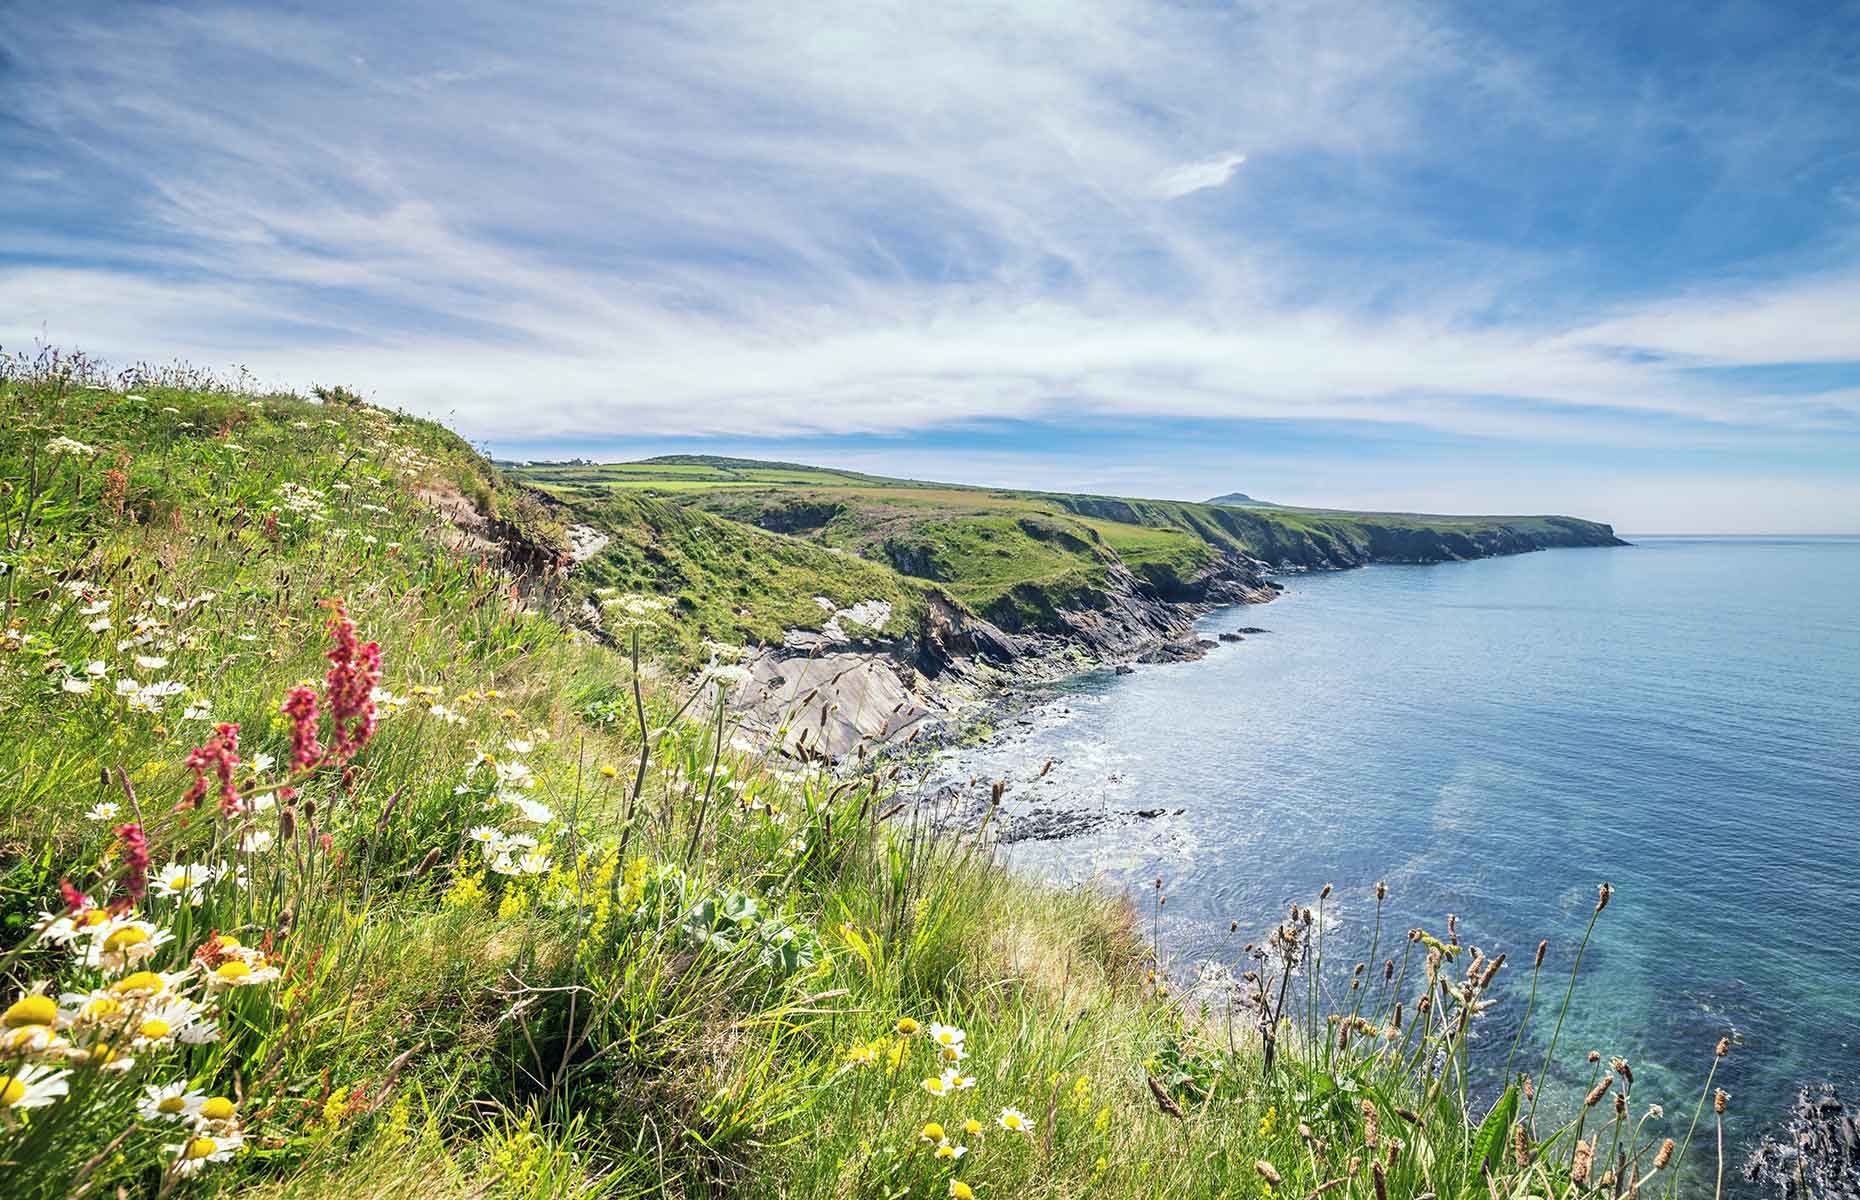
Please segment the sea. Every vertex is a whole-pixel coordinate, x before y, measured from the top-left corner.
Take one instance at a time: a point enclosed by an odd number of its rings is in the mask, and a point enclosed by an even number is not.
[[[1202,621],[1203,636],[1263,626],[1191,663],[1093,671],[1039,689],[1027,710],[985,745],[945,752],[931,783],[1006,780],[1006,812],[1094,810],[1104,819],[1079,836],[1008,846],[1010,861],[1062,883],[1108,887],[1129,894],[1178,980],[1237,964],[1243,941],[1262,938],[1293,904],[1313,905],[1326,884],[1325,935],[1334,963],[1364,956],[1373,932],[1375,884],[1388,885],[1383,956],[1414,926],[1443,937],[1451,913],[1462,941],[1510,957],[1478,1057],[1483,1087],[1499,1077],[1523,1008],[1539,939],[1549,939],[1543,991],[1516,1062],[1536,1069],[1602,882],[1614,890],[1588,944],[1544,1101],[1567,1112],[1587,1086],[1589,1050],[1633,1064],[1635,1103],[1663,1102],[1668,1130],[1682,1137],[1722,1036],[1733,1044],[1713,1083],[1729,1091],[1728,1159],[1783,1121],[1799,1088],[1832,1081],[1860,1100],[1860,537],[1634,537],[1630,547],[1555,550],[1479,561],[1289,575],[1276,602],[1219,610]]]

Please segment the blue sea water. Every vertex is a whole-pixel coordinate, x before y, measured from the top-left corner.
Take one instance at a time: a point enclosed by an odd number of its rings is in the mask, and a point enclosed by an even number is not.
[[[1279,601],[1212,614],[1205,635],[1255,624],[1269,629],[1193,663],[1088,673],[1047,690],[1027,726],[939,765],[944,777],[1007,778],[1009,811],[1038,805],[1183,810],[1154,820],[1113,822],[1078,838],[1014,846],[1016,861],[1063,881],[1096,880],[1147,901],[1151,881],[1165,879],[1163,950],[1176,969],[1236,957],[1236,941],[1263,934],[1294,900],[1309,905],[1329,882],[1332,945],[1367,947],[1375,881],[1390,884],[1389,927],[1440,930],[1453,912],[1467,942],[1511,956],[1510,987],[1486,1032],[1487,1043],[1509,1043],[1539,937],[1551,939],[1546,977],[1566,975],[1603,880],[1613,883],[1559,1047],[1564,1104],[1590,1049],[1634,1063],[1637,1101],[1661,1099],[1681,1135],[1721,1035],[1735,1039],[1717,1080],[1732,1093],[1732,1155],[1784,1114],[1798,1085],[1823,1080],[1860,1085],[1860,538],[1646,538],[1629,548],[1562,550],[1475,562],[1291,576]],[[1542,1018],[1527,1039],[1541,1056],[1552,1022]]]

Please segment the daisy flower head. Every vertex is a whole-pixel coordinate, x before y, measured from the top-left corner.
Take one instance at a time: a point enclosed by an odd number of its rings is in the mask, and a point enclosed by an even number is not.
[[[100,988],[92,991],[64,993],[60,997],[60,1023],[66,1027],[92,1025],[109,1022],[124,1015],[125,1005],[123,1000],[106,988]]]
[[[191,1121],[197,1117],[207,1098],[202,1091],[189,1091],[185,1079],[166,1084],[149,1084],[138,1104],[138,1113],[145,1120],[161,1120],[179,1122]]]
[[[0,1031],[0,1053],[9,1056],[38,1056],[47,1055],[68,1047],[69,1041],[48,1025],[27,1025]]]
[[[59,1012],[57,1003],[51,996],[36,992],[25,995],[10,1005],[0,1017],[0,1025],[9,1030],[53,1026],[58,1022]]]
[[[166,1149],[173,1161],[172,1168],[177,1175],[183,1177],[195,1175],[211,1164],[226,1162],[235,1156],[242,1146],[242,1136],[237,1133],[215,1133],[200,1131],[182,1142],[168,1145]]]
[[[921,1129],[918,1141],[928,1143],[934,1143],[944,1141],[947,1133],[940,1123],[932,1121],[925,1124]]]
[[[494,826],[481,825],[472,828],[468,831],[467,840],[479,845],[487,857],[493,856],[504,838],[503,832]]]
[[[93,806],[85,815],[88,820],[106,822],[115,822],[121,806],[115,801],[105,801]]]
[[[84,957],[85,965],[94,969],[122,971],[148,958],[173,939],[173,934],[149,922],[122,916],[90,928],[91,940]]]
[[[40,938],[54,944],[69,944],[110,922],[112,918],[107,909],[95,906],[87,906],[74,913],[69,911],[56,915],[46,912],[41,913],[39,922]]]
[[[962,1180],[953,1178],[949,1181],[948,1194],[951,1200],[974,1200],[974,1193],[972,1188]]]
[[[963,1045],[959,1043],[952,1045],[946,1045],[939,1048],[939,1056],[943,1062],[952,1064],[959,1063],[968,1057],[967,1052]]]
[[[934,1151],[934,1157],[939,1160],[946,1161],[955,1161],[967,1153],[967,1147],[954,1144],[945,1139],[939,1142]]]
[[[214,1096],[203,1101],[199,1111],[200,1120],[204,1126],[230,1131],[236,1126],[238,1113],[235,1102],[227,1096]]]
[[[0,1111],[9,1114],[19,1111],[47,1106],[68,1093],[67,1070],[56,1070],[33,1064],[21,1065],[13,1074],[0,1074]]]
[[[976,1078],[970,1075],[965,1075],[952,1068],[946,1070],[943,1075],[950,1091],[962,1091],[971,1089],[975,1086]]]
[[[125,975],[108,986],[109,993],[121,999],[155,999],[168,995],[185,977],[185,973],[163,973],[150,970],[138,970]]]
[[[204,890],[214,879],[213,869],[205,864],[183,864],[176,861],[161,869],[150,882],[151,890],[158,896],[169,897],[191,906],[199,903]]]
[[[964,1120],[962,1128],[965,1134],[972,1137],[982,1135],[984,1127],[979,1119],[971,1117]]]
[[[996,1121],[1004,1130],[1020,1133],[1030,1133],[1035,1123],[1018,1109],[1011,1107],[1003,1107]]]
[[[521,818],[538,825],[548,824],[555,819],[555,812],[544,803],[519,796],[508,797],[516,807]]]
[[[256,986],[271,983],[280,977],[281,971],[260,952],[240,947],[236,947],[229,951],[226,959],[208,972],[206,982],[210,988]]]
[[[922,1080],[921,1086],[929,1095],[940,1098],[948,1095],[950,1091],[948,1073],[943,1074],[945,1075],[929,1077]]]
[[[63,691],[73,694],[87,694],[92,691],[92,682],[87,679],[72,677],[66,677],[61,684]]]
[[[915,1036],[919,1032],[921,1027],[915,1019],[907,1016],[899,1019],[895,1026],[895,1030],[899,1035],[907,1037]]]
[[[521,874],[538,875],[547,873],[553,865],[551,857],[540,850],[531,850],[518,861],[517,866]]]
[[[929,1028],[929,1035],[932,1042],[940,1048],[960,1047],[966,1038],[965,1032],[957,1027],[933,1023]]]

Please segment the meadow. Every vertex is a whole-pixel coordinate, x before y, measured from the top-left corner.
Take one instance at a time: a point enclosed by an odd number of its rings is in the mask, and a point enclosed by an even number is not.
[[[0,1183],[8,1197],[1003,1197],[1565,1197],[1672,1193],[1711,1185],[1716,1047],[1700,1047],[1701,1091],[1667,1113],[1634,1091],[1632,1066],[1559,1038],[1580,977],[1484,956],[1448,916],[1429,930],[1376,927],[1366,945],[1328,945],[1324,892],[1287,912],[1236,914],[1230,963],[1192,979],[1155,933],[1169,881],[1134,897],[1052,888],[1000,868],[988,827],[951,834],[899,800],[898,765],[799,765],[743,748],[724,700],[749,630],[789,619],[733,561],[848,603],[898,577],[820,540],[755,531],[650,495],[628,507],[622,557],[566,572],[568,513],[545,504],[443,427],[365,404],[346,388],[284,396],[180,368],[124,370],[49,353],[0,361],[0,584],[0,988]],[[1465,1063],[1501,970],[1532,975],[1510,1084],[1492,1096],[1470,1088]],[[1541,1104],[1532,1081],[1587,1056],[1588,1094]],[[1169,558],[1188,534],[1137,525],[1094,533]]]

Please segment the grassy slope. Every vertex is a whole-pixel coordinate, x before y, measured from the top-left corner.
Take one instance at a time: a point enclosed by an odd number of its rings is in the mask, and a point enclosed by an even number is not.
[[[104,900],[124,898],[113,823],[140,818],[155,862],[231,863],[193,901],[152,896],[132,910],[176,938],[140,965],[175,972],[220,959],[207,934],[234,934],[284,972],[275,983],[210,993],[195,972],[166,985],[209,1005],[224,1036],[202,1045],[132,1044],[119,1016],[61,1021],[69,1046],[32,1049],[29,1011],[9,1007],[0,1104],[33,1058],[64,1075],[67,1095],[0,1119],[0,1165],[7,1197],[228,1194],[289,1197],[948,1196],[953,1178],[987,1197],[1227,1195],[1303,1195],[1328,1180],[1332,1197],[1488,1195],[1478,1162],[1497,1165],[1490,1195],[1563,1194],[1569,1136],[1520,1167],[1453,1079],[1425,1073],[1460,1044],[1449,1002],[1416,1019],[1425,965],[1407,942],[1397,983],[1366,996],[1361,1013],[1380,1026],[1398,994],[1411,1014],[1396,1041],[1291,1039],[1269,1074],[1252,1035],[1187,1013],[1147,975],[1152,953],[1115,899],[1050,890],[1000,871],[988,845],[875,821],[889,802],[884,778],[797,776],[719,745],[710,709],[648,671],[637,714],[631,663],[571,635],[416,497],[475,489],[539,541],[557,534],[446,431],[379,412],[129,380],[132,394],[43,371],[0,381],[0,470],[6,624],[0,648],[0,887],[5,1003],[30,988],[81,992],[121,977],[32,935],[61,878]],[[239,789],[253,799],[281,775],[252,756],[289,753],[282,693],[326,668],[325,599],[336,596],[384,650],[382,725],[346,773],[313,773],[293,807],[177,811],[187,756],[217,719],[240,724]],[[173,1082],[237,1100],[243,1149],[185,1178],[166,1166],[182,1127],[135,1112],[145,1085]],[[961,1025],[973,1088],[939,1100],[921,1086],[940,1066],[927,1039],[892,1032],[902,1017]],[[549,865],[518,877],[490,872],[469,831],[485,825],[533,834]],[[181,693],[133,704],[116,683],[176,682]],[[933,1120],[967,1155],[939,1160],[919,1132]],[[1362,1149],[1375,1121],[1401,1143],[1378,1143],[1379,1181]],[[1031,1134],[1008,1133],[996,1119],[1010,1105],[1033,1119]],[[99,1065],[110,1047],[135,1063],[122,1073]]]
[[[1452,517],[1223,505],[964,487],[801,466],[699,456],[678,456],[641,463],[523,467],[520,475],[572,503],[594,503],[605,497],[651,497],[800,535],[931,581],[969,608],[1009,626],[1037,625],[1057,606],[1087,604],[1119,564],[1168,593],[1227,551],[1302,565],[1343,565],[1385,558],[1469,557],[1533,543],[1603,537],[1602,527],[1562,517]]]

